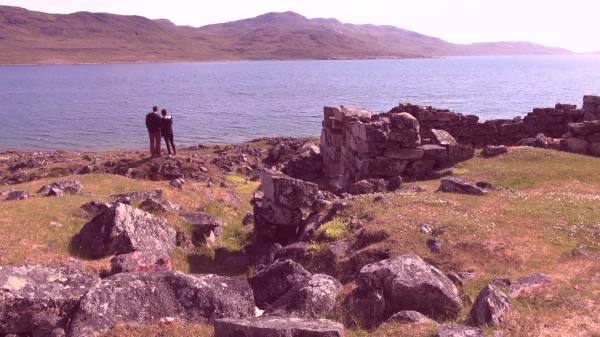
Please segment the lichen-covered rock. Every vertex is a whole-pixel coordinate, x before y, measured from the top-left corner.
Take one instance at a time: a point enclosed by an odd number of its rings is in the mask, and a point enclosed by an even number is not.
[[[436,337],[485,337],[485,333],[480,329],[478,328],[455,324],[444,324],[439,327]]]
[[[510,298],[517,298],[522,297],[533,291],[542,287],[550,283],[550,279],[546,275],[539,273],[533,273],[533,274],[519,278],[510,284],[509,293]]]
[[[145,199],[141,204],[140,202],[139,208],[147,212],[154,213],[161,213],[174,212],[180,209],[178,206],[172,203],[167,201],[163,201],[150,197]]]
[[[151,191],[134,192],[122,194],[112,195],[111,197],[114,202],[127,203],[127,204],[135,200],[143,200],[149,198],[159,199],[163,196],[163,191],[159,189]]]
[[[312,275],[296,262],[289,260],[277,260],[272,264],[264,268],[248,280],[253,289],[256,301],[256,305],[270,315],[275,315],[307,317],[318,317],[332,310],[335,306],[337,293],[341,285],[339,281],[332,277],[321,274]]]
[[[82,255],[92,258],[99,258],[111,255],[129,253],[135,251],[148,251],[168,253],[175,247],[176,232],[165,220],[125,204],[117,204],[94,217],[91,221],[84,225],[82,229],[73,239],[72,245]]]
[[[221,236],[223,223],[221,220],[202,212],[187,212],[182,214],[183,218],[193,226],[192,235],[192,242],[196,245],[212,244]]]
[[[438,190],[443,192],[476,195],[480,196],[485,194],[485,190],[479,187],[475,184],[459,178],[454,177],[441,178],[440,186]]]
[[[477,326],[497,326],[501,323],[503,316],[507,313],[511,306],[508,296],[492,285],[486,285],[480,292],[470,312],[470,322]]]
[[[89,214],[94,216],[100,213],[101,213],[111,207],[111,204],[99,201],[90,201],[83,204],[79,207]]]
[[[254,302],[251,288],[245,280],[214,275],[194,275],[177,272],[157,272],[155,273],[121,273],[102,280],[99,284],[90,289],[82,299],[72,319],[69,337],[92,337],[110,329],[120,323],[141,325],[154,324],[164,317],[171,317],[186,323],[206,323],[218,318],[229,317],[236,318],[254,316]]]
[[[110,274],[133,272],[159,272],[172,270],[172,266],[170,257],[164,253],[147,251],[143,252],[139,251],[134,251],[136,252],[118,255],[111,259],[111,269]]]
[[[36,337],[52,336],[54,330],[58,334],[63,333],[69,322],[69,316],[81,298],[90,288],[98,282],[97,278],[76,270],[71,270],[63,268],[52,268],[40,266],[24,266],[18,267],[6,266],[0,268],[0,335],[9,334],[29,334]]]
[[[261,318],[243,318],[239,319],[231,318],[216,320],[214,323],[215,337],[344,337],[344,328],[342,324],[327,320],[316,320],[297,318],[259,317]]]
[[[373,326],[399,311],[406,310],[414,310],[436,319],[452,318],[456,317],[463,305],[460,293],[456,287],[441,271],[425,262],[419,257],[415,255],[405,255],[380,261],[366,265],[361,269],[357,281],[358,286],[351,296],[364,300],[352,302],[361,302],[364,307],[380,308],[375,311],[378,315],[373,315],[370,322],[365,322],[368,326]],[[367,302],[369,298],[376,302],[371,305]],[[380,310],[383,304],[384,310]]]

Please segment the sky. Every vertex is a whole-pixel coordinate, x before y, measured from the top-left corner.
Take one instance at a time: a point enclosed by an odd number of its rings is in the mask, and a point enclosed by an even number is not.
[[[200,26],[252,17],[269,12],[293,11],[310,18],[335,18],[345,23],[391,25],[408,29],[456,43],[465,43],[499,41],[528,41],[555,47],[562,47],[578,52],[600,51],[600,0],[209,0],[0,0],[0,4],[23,7],[32,10],[54,13],[68,13],[83,11],[141,15],[152,19],[165,18],[180,25]]]

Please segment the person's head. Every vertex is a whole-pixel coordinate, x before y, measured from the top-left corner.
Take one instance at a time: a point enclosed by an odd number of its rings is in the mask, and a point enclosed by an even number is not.
[[[161,112],[162,116],[166,116],[167,114],[167,110],[166,109],[162,109]]]
[[[153,108],[153,112],[158,112],[159,108],[158,110],[158,106],[153,106],[152,110]]]

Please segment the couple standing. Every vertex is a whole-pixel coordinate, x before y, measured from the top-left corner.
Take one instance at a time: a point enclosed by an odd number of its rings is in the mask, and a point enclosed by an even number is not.
[[[164,138],[167,146],[168,154],[176,155],[172,125],[173,125],[173,119],[171,115],[168,115],[166,109],[162,109],[161,113],[159,114],[157,106],[154,106],[151,112],[146,115],[145,123],[149,134],[151,158],[157,158],[161,156],[161,136]]]

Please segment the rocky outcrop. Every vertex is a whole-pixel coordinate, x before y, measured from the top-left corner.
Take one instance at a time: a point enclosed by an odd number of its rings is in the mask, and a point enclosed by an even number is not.
[[[295,178],[306,180],[317,180],[322,176],[323,166],[323,161],[319,146],[314,143],[315,142],[294,138],[282,138],[275,142],[269,151],[267,156],[263,161],[264,167],[269,167]]]
[[[380,261],[367,265],[362,268],[356,281],[358,286],[348,299],[347,306],[359,320],[368,326],[375,326],[379,323],[398,311],[407,310],[417,311],[430,317],[438,319],[452,318],[456,317],[463,305],[459,290],[441,271],[425,262],[416,255],[405,255],[394,258]]]
[[[491,145],[487,145],[489,146],[485,146],[481,153],[481,156],[487,158],[495,157],[496,156],[507,153],[508,152],[508,148],[506,146],[502,145],[495,146]]]
[[[90,289],[82,299],[72,319],[69,337],[92,337],[110,329],[119,323],[130,324],[153,324],[166,317],[171,317],[183,323],[206,323],[215,319],[226,317],[248,317],[254,315],[254,303],[252,291],[247,282],[241,279],[212,275],[193,275],[176,272],[160,272],[156,273],[121,273],[102,280],[99,284]]]
[[[13,201],[24,200],[32,197],[33,196],[29,193],[25,191],[12,191],[7,193],[6,198],[7,201]]]
[[[438,191],[450,193],[455,193],[475,195],[480,196],[485,194],[487,191],[476,184],[457,177],[449,177],[447,178],[441,178],[440,185]]]
[[[443,324],[438,328],[438,332],[436,337],[486,337],[485,333],[480,329],[478,328],[455,324]]]
[[[492,285],[488,285],[482,289],[476,299],[470,312],[470,322],[477,326],[497,326],[501,323],[503,316],[507,313],[511,306],[508,296]]]
[[[338,280],[326,275],[320,274],[312,275],[297,263],[290,260],[277,260],[272,264],[266,267],[247,280],[253,290],[257,306],[265,311],[267,315],[283,316],[312,317],[316,318],[331,311],[335,307],[337,293],[341,285]]]
[[[0,335],[9,334],[28,334],[35,337],[52,337],[64,336],[72,312],[86,292],[99,280],[78,270],[37,266],[8,267],[0,267]]]
[[[157,200],[162,199],[163,191],[159,189],[155,190],[149,191],[134,192],[122,194],[112,195],[111,198],[115,203],[120,203],[129,204],[133,201],[139,200],[143,200],[148,198],[152,198]]]
[[[142,251],[159,252],[167,254],[175,247],[176,232],[165,220],[125,204],[117,204],[96,216],[84,226],[81,231],[73,238],[72,245],[77,252],[89,258],[99,258],[117,254],[130,253],[134,251]]]
[[[172,270],[171,260],[169,256],[161,252],[139,251],[134,251],[136,252],[118,255],[112,258],[110,262],[111,266],[110,274],[134,272],[155,272],[168,271]]]
[[[140,203],[139,208],[147,212],[152,213],[163,213],[174,212],[179,210],[178,206],[168,201],[165,201],[149,197]]]
[[[509,296],[512,298],[518,298],[524,296],[528,293],[540,288],[550,283],[550,279],[546,275],[538,273],[533,273],[533,274],[526,276],[521,277],[514,281],[510,283],[509,292]]]
[[[98,214],[103,212],[110,208],[112,205],[108,203],[103,202],[93,200],[95,201],[90,201],[83,204],[79,207],[82,209],[87,213],[94,216],[98,215]]]
[[[214,322],[215,337],[344,337],[344,328],[342,324],[326,320],[315,320],[299,318],[289,318],[261,317],[259,318],[248,318],[234,319],[230,318],[224,319],[219,319]]]

